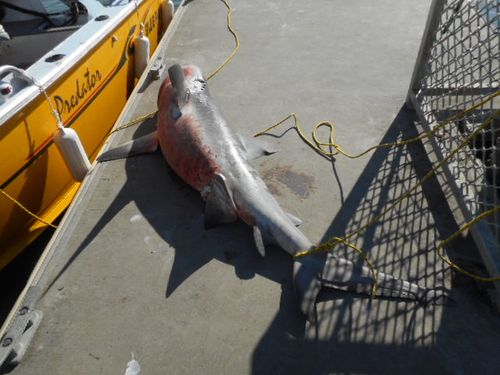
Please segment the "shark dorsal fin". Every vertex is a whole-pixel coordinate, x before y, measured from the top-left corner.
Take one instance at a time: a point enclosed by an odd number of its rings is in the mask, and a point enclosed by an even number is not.
[[[220,224],[233,222],[237,220],[237,216],[235,206],[224,176],[220,174],[216,174],[212,180],[205,198],[206,199],[205,212],[205,228],[208,229],[212,228]]]
[[[293,224],[293,225],[297,227],[301,225],[302,224],[302,220],[296,216],[288,212],[287,211],[287,215]]]

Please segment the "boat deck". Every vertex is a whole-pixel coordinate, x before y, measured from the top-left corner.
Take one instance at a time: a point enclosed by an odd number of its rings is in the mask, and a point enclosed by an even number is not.
[[[256,252],[251,231],[241,222],[205,231],[203,227],[203,203],[199,194],[177,179],[159,153],[98,164],[86,181],[49,246],[55,254],[37,283],[43,293],[36,306],[45,315],[24,361],[11,372],[17,375],[40,374],[102,374],[123,373],[133,351],[145,374],[360,374],[434,374],[500,373],[500,319],[470,279],[453,274],[437,257],[435,244],[458,228],[453,218],[454,205],[446,203],[451,193],[435,180],[426,184],[378,223],[356,237],[356,243],[364,248],[378,270],[431,287],[451,287],[453,301],[443,306],[426,306],[403,300],[376,299],[335,291],[324,291],[317,306],[318,324],[305,323],[294,299],[291,280],[292,259],[281,250],[270,248],[264,259]],[[272,0],[232,1],[234,26],[240,36],[241,49],[232,61],[208,83],[212,94],[231,126],[247,137],[296,111],[308,133],[322,119],[336,122],[339,143],[354,154],[376,144],[415,136],[415,115],[403,106],[431,1],[390,0],[326,1]],[[422,144],[376,151],[356,160],[338,156],[333,162],[319,156],[300,140],[289,122],[273,132],[280,137],[267,137],[283,151],[256,161],[257,168],[283,208],[304,220],[301,229],[314,243],[352,231],[380,212],[415,183],[431,168]],[[194,0],[182,5],[161,50],[167,63],[197,64],[208,76],[234,49],[234,41],[226,26],[226,9],[219,0]],[[121,124],[154,110],[160,81],[145,80],[121,116]],[[113,146],[153,130],[154,118],[114,134],[110,141]],[[465,237],[453,250],[464,258],[474,255],[472,241]]]

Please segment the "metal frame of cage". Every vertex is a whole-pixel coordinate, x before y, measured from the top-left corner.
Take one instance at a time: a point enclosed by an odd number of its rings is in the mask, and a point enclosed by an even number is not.
[[[416,111],[424,130],[429,131],[453,116],[460,116],[430,138],[430,143],[438,159],[442,160],[454,153],[443,167],[444,175],[455,196],[465,220],[469,221],[481,213],[500,205],[500,118],[498,114],[500,100],[500,0],[432,0],[430,10],[407,97],[407,104]],[[500,276],[500,215],[496,214],[472,226],[471,233],[491,277]],[[500,282],[494,282],[495,292],[490,295],[500,312]],[[476,130],[478,131],[466,146],[453,153],[462,141]],[[464,115],[464,111],[486,100],[485,104]],[[477,129],[488,119],[490,124],[481,130]]]

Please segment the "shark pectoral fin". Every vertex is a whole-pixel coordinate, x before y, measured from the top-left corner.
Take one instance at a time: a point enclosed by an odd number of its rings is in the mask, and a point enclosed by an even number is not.
[[[295,293],[299,301],[300,307],[302,312],[310,322],[316,322],[316,311],[315,307],[317,297],[322,287],[321,276],[325,262],[325,254],[313,254],[295,260],[293,271],[293,280]]]
[[[294,215],[288,212],[287,213],[287,214],[289,218],[296,227],[300,226],[302,224],[302,220]]]
[[[210,185],[208,194],[206,195],[205,214],[205,229],[210,229],[220,224],[233,222],[237,220],[237,216],[234,204],[226,184],[224,176],[217,174],[212,180]]]
[[[158,142],[157,131],[154,132],[125,143],[119,146],[106,151],[97,158],[99,162],[125,158],[136,155],[155,152],[158,147]]]
[[[265,255],[265,247],[263,237],[261,232],[258,226],[254,226],[253,229],[253,234],[255,243],[259,253],[263,258]]]
[[[269,155],[277,152],[280,150],[279,147],[261,139],[249,138],[245,138],[239,135],[239,138],[244,147],[245,151],[246,158],[249,160],[253,160],[262,156]]]

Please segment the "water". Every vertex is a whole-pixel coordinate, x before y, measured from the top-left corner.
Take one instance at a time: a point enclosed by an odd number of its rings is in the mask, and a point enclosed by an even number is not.
[[[0,299],[0,327],[25,285],[40,256],[55,230],[50,228],[45,231],[13,261],[10,264],[0,271],[0,287],[2,291]]]

